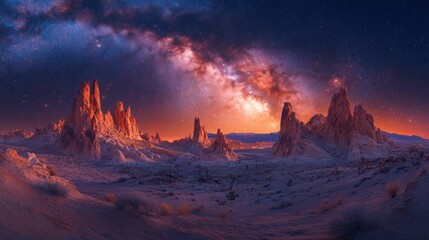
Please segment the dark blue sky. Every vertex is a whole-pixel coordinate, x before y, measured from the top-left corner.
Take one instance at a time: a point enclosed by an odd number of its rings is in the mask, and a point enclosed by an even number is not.
[[[86,0],[22,1],[2,0],[0,4],[0,110],[0,130],[41,126],[66,116],[80,81],[89,81],[93,78],[99,79],[103,96],[103,110],[111,109],[117,100],[123,100],[132,107],[142,129],[174,137],[187,134],[194,115],[199,115],[213,132],[219,126],[227,131],[275,131],[278,127],[279,113],[283,101],[291,101],[303,122],[317,112],[325,114],[331,96],[340,84],[347,87],[354,103],[363,103],[375,116],[376,124],[389,131],[429,136],[429,16],[429,2],[425,1],[141,1]]]

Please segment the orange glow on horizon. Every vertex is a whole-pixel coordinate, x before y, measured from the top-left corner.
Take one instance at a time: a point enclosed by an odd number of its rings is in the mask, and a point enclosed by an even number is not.
[[[230,133],[270,133],[279,131],[280,125],[280,116],[281,112],[278,113],[277,119],[269,116],[267,111],[267,117],[262,119],[258,119],[250,121],[244,116],[227,116],[223,115],[219,119],[216,115],[214,118],[209,116],[200,116],[202,122],[205,126],[207,131],[214,134],[219,127],[225,134]],[[384,116],[373,111],[368,110],[374,117],[376,126],[387,132],[405,135],[414,135],[429,139],[429,124],[418,124],[415,122],[401,121],[388,116]],[[193,116],[174,124],[166,119],[163,121],[156,121],[155,123],[145,122],[140,124],[143,132],[147,131],[152,134],[156,134],[157,131],[163,139],[170,141],[189,136],[192,132],[193,128]],[[299,109],[295,109],[298,119],[305,123],[318,112],[326,116],[328,107],[325,107],[316,112],[299,113]]]

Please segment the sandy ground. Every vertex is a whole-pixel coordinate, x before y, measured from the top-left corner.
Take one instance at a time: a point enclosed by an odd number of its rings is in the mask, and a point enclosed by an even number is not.
[[[2,176],[0,183],[0,239],[334,239],[340,232],[333,230],[334,222],[354,209],[371,213],[370,220],[376,227],[359,229],[350,239],[429,239],[426,227],[429,221],[424,214],[429,213],[429,207],[425,207],[429,192],[424,188],[429,182],[426,171],[429,167],[426,147],[416,150],[405,145],[392,150],[390,158],[351,162],[344,159],[271,159],[271,149],[242,149],[237,151],[242,161],[209,160],[174,158],[157,162],[116,163],[105,161],[89,161],[53,152],[49,148],[36,143],[2,142],[0,149],[15,148],[21,156],[27,156],[27,152],[35,152],[38,158],[53,169],[56,175],[72,182],[83,196],[79,198],[57,196],[41,191],[2,168]],[[138,199],[140,206],[138,210],[126,207],[121,210],[115,205],[115,199]],[[393,198],[386,189],[389,184],[398,186],[397,195]],[[178,153],[180,149],[169,149],[172,155]]]

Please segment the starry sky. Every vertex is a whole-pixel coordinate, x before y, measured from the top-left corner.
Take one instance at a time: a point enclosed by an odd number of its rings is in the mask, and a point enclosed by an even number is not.
[[[376,125],[387,131],[429,138],[429,1],[331,1],[327,0],[271,1],[236,0],[232,1],[116,0],[0,0],[0,132],[19,128],[32,129],[66,117],[81,81],[99,80],[101,90],[103,111],[112,110],[119,99],[130,105],[142,131],[152,133],[159,132],[162,137],[169,139],[187,136],[192,131],[193,117],[198,115],[211,133],[219,127],[225,132],[278,132],[281,109],[285,100],[291,102],[299,119],[305,122],[316,113],[326,114],[331,96],[342,86],[347,87],[352,103],[361,103],[375,118]]]

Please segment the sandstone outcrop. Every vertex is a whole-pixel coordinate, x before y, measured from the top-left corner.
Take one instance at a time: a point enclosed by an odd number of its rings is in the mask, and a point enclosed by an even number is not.
[[[280,137],[273,147],[273,156],[287,156],[297,152],[304,151],[311,145],[318,146],[323,148],[328,144],[344,153],[351,152],[355,155],[359,155],[362,144],[366,146],[370,145],[387,143],[391,144],[391,142],[375,125],[373,116],[366,111],[362,105],[356,105],[352,116],[350,107],[351,105],[345,88],[341,88],[339,92],[333,95],[327,117],[320,114],[313,116],[304,126],[300,121],[296,119],[295,114],[292,110],[291,104],[286,102],[284,105],[281,120]],[[332,147],[328,148],[332,151]]]
[[[326,117],[321,114],[315,114],[305,125],[305,127],[312,133],[320,133],[326,121]]]
[[[280,127],[280,133],[278,141],[274,144],[273,149],[273,156],[289,156],[293,152],[296,145],[297,141],[301,139],[303,124],[299,121],[297,119],[292,109],[292,105],[288,102],[285,102],[282,112]]]
[[[74,99],[72,109],[68,117],[65,121],[59,134],[58,141],[60,148],[72,153],[84,155],[98,160],[101,156],[100,145],[98,139],[100,136],[109,137],[119,137],[123,136],[132,139],[141,139],[140,137],[136,120],[131,114],[131,108],[129,107],[124,112],[123,103],[119,102],[115,110],[114,118],[109,111],[105,114],[103,114],[101,106],[100,93],[98,81],[94,80],[92,84],[92,90],[89,82],[82,82],[78,93]]]
[[[95,108],[94,105],[94,98],[90,90],[90,84],[84,81],[81,85],[78,93],[74,100],[72,109],[70,114],[64,125],[63,129],[59,136],[59,144],[61,148],[72,153],[82,154],[89,157],[97,159],[101,158],[101,152],[98,140],[97,128],[100,127],[99,123],[100,121],[94,113]],[[94,85],[97,83],[94,80]]]
[[[195,117],[194,122],[194,126],[193,137],[192,139],[193,145],[197,145],[201,146],[206,147],[210,145],[210,140],[208,139],[208,135],[206,129],[205,131],[205,127],[201,125],[200,120],[198,117]]]
[[[131,108],[128,106],[126,110],[124,112],[124,107],[123,102],[119,101],[117,104],[114,114],[114,122],[119,132],[128,137],[132,139],[139,139],[141,138],[139,132],[137,123],[136,119],[132,116],[131,112]]]
[[[336,144],[341,147],[347,147],[350,143],[350,138],[352,131],[352,116],[350,108],[350,102],[348,98],[346,88],[341,88],[339,92],[335,94],[332,98],[325,124],[322,129],[321,133],[323,138],[328,142]]]
[[[35,132],[33,137],[44,137],[49,138],[47,139],[53,138],[55,139],[62,131],[63,130],[65,121],[63,120],[61,120],[55,123],[51,123],[46,126],[42,128],[36,128]]]
[[[155,143],[161,143],[162,141],[160,137],[158,131],[155,136],[152,135],[147,133],[142,134],[141,137],[142,139],[148,141],[146,142]]]
[[[228,141],[225,136],[221,131],[219,128],[217,131],[216,137],[213,141],[210,147],[210,151],[211,151],[219,155],[221,155],[225,157],[230,160],[235,160],[238,158],[237,157]]]
[[[375,139],[375,133],[376,129],[374,124],[374,120],[372,115],[367,113],[367,112],[363,107],[363,106],[359,104],[360,105],[356,105],[354,110],[353,117],[353,130],[360,134],[368,137],[372,139]]]
[[[9,132],[5,133],[0,133],[0,139],[17,140],[26,139],[32,137],[34,133],[33,132],[29,132],[25,130],[19,129],[17,130],[13,130]]]

